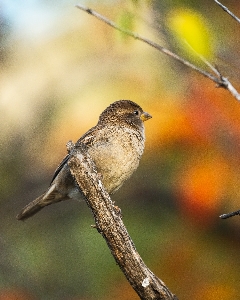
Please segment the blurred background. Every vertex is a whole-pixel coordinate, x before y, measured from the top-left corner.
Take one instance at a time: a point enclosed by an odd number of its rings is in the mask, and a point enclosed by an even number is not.
[[[146,123],[146,148],[139,168],[133,176],[112,198],[122,210],[124,222],[141,256],[150,269],[181,299],[227,300],[239,298],[240,238],[240,220],[238,216],[227,220],[221,220],[218,215],[240,209],[240,104],[226,91],[216,87],[214,83],[145,44],[127,37],[74,7],[79,2],[63,0],[53,1],[35,0],[29,1],[1,0],[0,7],[0,109],[1,114],[0,147],[0,300],[72,300],[115,299],[119,300],[138,299],[116,264],[104,240],[90,225],[94,223],[92,215],[86,204],[71,201],[50,206],[25,222],[18,222],[15,217],[22,207],[46,190],[55,169],[66,153],[66,143],[70,140],[76,141],[85,131],[96,124],[99,115],[110,103],[120,99],[130,99],[138,103],[154,117]],[[201,54],[221,71],[240,91],[240,26],[213,1],[173,0],[169,1],[139,0],[113,1],[81,1],[89,6],[126,28],[145,36],[176,52],[201,67],[206,68],[196,53]],[[225,4],[240,18],[240,4],[238,0],[223,0]]]

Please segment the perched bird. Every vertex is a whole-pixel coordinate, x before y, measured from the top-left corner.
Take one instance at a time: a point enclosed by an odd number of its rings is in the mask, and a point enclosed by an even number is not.
[[[104,110],[100,115],[98,123],[83,135],[77,142],[74,147],[77,149],[81,144],[84,144],[89,154],[95,163],[97,168],[97,172],[101,174],[103,184],[109,194],[112,194],[120,188],[126,179],[127,180],[137,168],[144,150],[145,138],[143,122],[151,118],[151,115],[143,111],[141,107],[135,103],[129,100],[120,100],[113,103]],[[21,212],[17,215],[17,220],[23,220],[30,217],[46,206],[51,204],[70,199],[75,199],[79,200],[83,199],[81,192],[70,172],[68,161],[71,156],[70,152],[63,160],[55,171],[53,178],[47,191],[24,207]]]

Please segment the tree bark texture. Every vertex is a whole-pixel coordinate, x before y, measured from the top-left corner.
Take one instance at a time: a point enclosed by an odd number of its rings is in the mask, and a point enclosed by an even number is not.
[[[71,152],[72,155],[68,163],[71,172],[85,197],[86,201],[92,212],[94,217],[97,230],[105,239],[109,248],[117,263],[129,282],[141,299],[148,300],[173,300],[177,300],[177,297],[171,293],[162,280],[161,280],[150,271],[147,267],[138,253],[135,246],[128,233],[127,230],[122,221],[120,209],[114,206],[109,195],[106,191],[101,181],[101,174],[98,174],[94,163],[86,151],[83,144],[82,148],[74,149]]]

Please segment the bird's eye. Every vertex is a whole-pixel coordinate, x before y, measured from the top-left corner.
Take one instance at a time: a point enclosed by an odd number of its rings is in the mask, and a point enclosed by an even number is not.
[[[136,115],[139,115],[139,113],[136,109],[133,113]]]

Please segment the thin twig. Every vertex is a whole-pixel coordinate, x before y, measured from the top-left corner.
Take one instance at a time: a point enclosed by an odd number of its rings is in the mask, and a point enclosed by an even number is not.
[[[199,53],[185,40],[184,41],[185,43],[198,58],[210,68],[208,69],[211,69],[213,73],[214,73],[218,76],[216,77],[220,77],[222,76],[218,69],[211,64],[204,56]]]
[[[143,42],[156,49],[178,61],[184,65],[196,71],[201,74],[205,77],[209,78],[212,81],[216,83],[218,87],[221,87],[229,91],[236,99],[240,101],[240,95],[227,78],[222,76],[220,73],[218,77],[217,77],[210,73],[196,66],[190,62],[184,59],[171,51],[152,41],[138,34],[120,27],[117,24],[103,16],[97,12],[91,9],[80,4],[79,4],[75,6],[102,21],[117,30],[135,39]]]
[[[191,47],[191,45],[185,41],[185,42],[190,48],[199,58],[204,63],[208,66],[208,68],[212,70],[212,72],[216,74],[217,78],[220,78],[222,82],[223,83],[217,86],[219,87],[223,86],[225,88],[238,100],[240,100],[240,95],[237,91],[229,81],[226,77],[223,76],[217,67],[217,66],[214,67],[206,58],[199,53],[195,51],[195,49]],[[227,85],[226,86],[226,87],[222,85],[223,84]]]
[[[231,213],[223,214],[219,216],[221,219],[225,219],[238,215],[240,215],[240,210],[232,212]]]
[[[232,17],[239,23],[240,23],[240,19],[230,11],[227,7],[222,4],[217,0],[214,0],[218,5]]]

